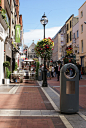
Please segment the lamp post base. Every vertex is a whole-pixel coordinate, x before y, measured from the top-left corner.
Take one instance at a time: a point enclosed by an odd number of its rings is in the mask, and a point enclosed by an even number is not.
[[[47,69],[44,69],[43,72],[43,80],[42,87],[47,87],[48,86],[47,81]]]

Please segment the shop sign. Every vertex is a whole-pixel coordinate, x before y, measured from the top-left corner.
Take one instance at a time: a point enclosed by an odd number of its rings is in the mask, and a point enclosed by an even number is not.
[[[20,28],[21,26],[20,25],[16,25],[15,32],[15,42],[20,43]]]

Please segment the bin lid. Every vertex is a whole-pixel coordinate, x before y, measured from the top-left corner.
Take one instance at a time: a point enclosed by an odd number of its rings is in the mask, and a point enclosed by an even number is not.
[[[79,71],[76,65],[75,65],[71,63],[67,63],[69,64],[65,64],[64,67],[63,65],[60,72],[62,73],[63,71],[63,73],[66,72],[67,69],[69,68],[73,68],[77,74],[78,72],[79,74]]]

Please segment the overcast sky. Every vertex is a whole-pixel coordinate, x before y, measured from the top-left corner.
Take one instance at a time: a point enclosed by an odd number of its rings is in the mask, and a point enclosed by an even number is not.
[[[19,0],[20,2],[20,7],[19,14],[22,14],[23,21],[24,37],[24,43],[29,47],[32,42],[33,39],[36,44],[39,39],[43,39],[44,35],[43,26],[40,22],[40,20],[42,16],[44,13],[45,11],[45,15],[46,15],[48,19],[48,23],[45,28],[46,28],[45,31],[45,37],[48,38],[46,37],[51,37],[51,38],[55,36],[55,35],[59,30],[65,23],[68,18],[69,18],[73,13],[75,17],[76,16],[78,15],[78,10],[82,5],[85,1],[86,0]]]

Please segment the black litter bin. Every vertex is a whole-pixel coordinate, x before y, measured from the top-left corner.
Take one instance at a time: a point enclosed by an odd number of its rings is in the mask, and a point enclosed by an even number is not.
[[[64,113],[74,113],[78,112],[79,108],[79,71],[76,65],[75,65],[71,63],[67,63],[69,64],[65,64],[61,69],[60,74],[60,111]]]
[[[38,69],[38,80],[41,81],[42,79],[42,70],[40,69]]]

